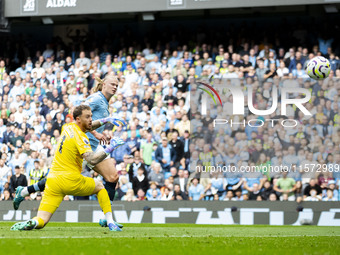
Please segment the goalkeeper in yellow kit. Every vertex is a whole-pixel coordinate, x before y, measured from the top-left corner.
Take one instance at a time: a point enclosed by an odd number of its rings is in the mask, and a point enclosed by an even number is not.
[[[102,183],[89,177],[85,177],[81,175],[83,158],[92,165],[96,165],[103,160],[115,149],[125,142],[118,138],[111,139],[110,144],[106,149],[95,153],[91,149],[90,144],[85,132],[97,129],[104,123],[99,120],[92,122],[92,115],[91,108],[86,105],[80,105],[74,109],[73,114],[75,122],[64,125],[54,158],[52,164],[51,170],[47,178],[46,186],[38,212],[37,216],[30,220],[14,224],[10,230],[24,230],[41,229],[47,224],[62,201],[65,195],[86,196],[96,194],[100,205],[105,215],[109,229],[112,231],[122,231],[113,221],[111,205],[108,194]]]

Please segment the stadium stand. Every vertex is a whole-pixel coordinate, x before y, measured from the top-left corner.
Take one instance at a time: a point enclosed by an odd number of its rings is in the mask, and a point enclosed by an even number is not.
[[[45,47],[34,44],[34,40],[11,35],[1,42],[0,67],[1,118],[0,123],[0,200],[12,200],[16,186],[31,184],[45,177],[51,164],[62,125],[72,121],[72,109],[83,102],[91,93],[96,84],[95,77],[103,77],[108,74],[116,74],[119,79],[119,89],[110,102],[110,112],[127,120],[129,124],[125,129],[119,128],[112,133],[113,125],[107,124],[104,133],[122,137],[127,142],[112,153],[117,162],[117,167],[120,177],[115,199],[124,201],[151,200],[243,200],[338,201],[340,181],[340,117],[339,113],[340,73],[339,49],[333,50],[337,38],[331,34],[316,35],[297,24],[291,33],[279,34],[285,27],[284,21],[275,33],[262,29],[253,30],[243,27],[235,29],[231,26],[225,35],[212,29],[199,28],[194,37],[180,29],[175,33],[164,31],[145,39],[141,45],[128,29],[125,34],[109,34],[101,41],[95,33],[76,38],[70,48],[59,38],[55,38]],[[297,109],[291,109],[291,116],[299,122],[299,126],[291,132],[276,126],[272,129],[259,128],[251,129],[212,129],[212,121],[219,113],[217,107],[209,109],[209,113],[205,118],[192,106],[195,98],[189,92],[198,80],[210,82],[220,78],[237,79],[246,87],[251,86],[257,90],[254,105],[259,109],[267,109],[270,105],[271,86],[275,84],[308,88],[313,96],[306,106],[314,115],[310,118],[304,118]],[[267,173],[260,170],[255,177],[247,178],[237,173],[209,173],[205,175],[191,170],[194,165],[205,166],[210,164],[231,165],[238,167],[243,164],[262,166],[267,164],[295,166],[295,170],[288,173]],[[331,61],[332,71],[328,78],[321,81],[310,80],[303,69],[310,59],[319,55],[324,56]],[[306,176],[307,169],[298,167],[313,164],[327,165],[327,170]],[[97,173],[84,170],[83,174],[98,179],[103,179]],[[41,199],[40,193],[25,199]],[[243,31],[254,31],[248,35]],[[66,197],[71,200],[80,198]]]

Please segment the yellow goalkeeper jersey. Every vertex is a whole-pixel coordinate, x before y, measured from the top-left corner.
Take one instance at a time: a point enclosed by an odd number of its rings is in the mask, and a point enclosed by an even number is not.
[[[82,170],[82,166],[83,160],[82,154],[87,152],[92,151],[88,138],[84,132],[80,128],[76,123],[65,124],[62,128],[62,132],[58,143],[56,148],[55,155],[53,160],[50,174],[80,174]]]

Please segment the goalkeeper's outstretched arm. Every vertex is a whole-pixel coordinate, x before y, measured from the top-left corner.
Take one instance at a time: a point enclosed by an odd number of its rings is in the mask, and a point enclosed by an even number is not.
[[[101,151],[95,152],[91,151],[83,154],[83,157],[89,164],[94,165],[98,164],[99,163],[107,157],[107,153],[106,155],[105,151]]]
[[[94,151],[87,152],[83,154],[83,157],[89,164],[94,165],[98,164],[99,163],[105,159],[113,150],[122,145],[125,143],[122,139],[118,138],[113,138],[112,140],[111,138],[110,144],[102,151],[92,152]]]
[[[92,122],[92,129],[88,131],[90,131],[91,132],[95,130],[108,122],[109,122],[116,126],[125,126],[128,124],[122,119],[112,117],[108,117],[106,118],[100,119]]]

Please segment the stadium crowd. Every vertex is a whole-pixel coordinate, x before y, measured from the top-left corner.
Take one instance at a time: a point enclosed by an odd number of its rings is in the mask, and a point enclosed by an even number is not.
[[[227,200],[240,201],[244,200],[338,201],[340,181],[340,117],[339,113],[340,79],[340,60],[332,50],[332,39],[319,38],[318,44],[311,48],[296,46],[282,47],[263,41],[249,43],[245,41],[238,44],[207,44],[200,42],[191,46],[180,45],[175,37],[163,47],[159,44],[152,48],[148,42],[144,47],[126,47],[118,51],[109,51],[105,43],[102,48],[85,49],[78,32],[73,38],[72,46],[63,48],[61,42],[48,44],[45,49],[36,50],[32,56],[27,56],[27,48],[16,45],[14,50],[0,58],[0,101],[1,105],[0,134],[0,200],[12,200],[17,186],[26,186],[37,182],[48,174],[63,124],[73,121],[72,109],[83,102],[91,93],[97,82],[95,77],[104,77],[108,74],[118,75],[119,83],[118,91],[110,102],[110,113],[118,115],[129,123],[125,128],[118,127],[113,133],[113,125],[107,124],[105,134],[123,138],[127,142],[110,155],[116,160],[119,177],[116,199],[126,201],[149,200]],[[300,124],[294,129],[286,129],[276,125],[272,127],[246,128],[241,125],[216,129],[212,124],[214,117],[227,115],[230,109],[211,105],[205,117],[198,110],[202,93],[196,89],[197,81],[212,82],[217,79],[237,79],[244,88],[252,86],[254,90],[254,106],[258,109],[269,109],[271,102],[270,97],[273,84],[280,86],[303,87],[311,90],[312,96],[306,107],[314,115],[308,119],[296,108],[290,108],[289,115]],[[330,60],[332,70],[329,78],[322,81],[310,80],[304,69],[309,60],[320,54]],[[240,165],[261,166],[251,177],[244,177],[240,171],[235,173],[215,172],[205,173],[204,166],[231,165],[239,169]],[[293,170],[289,172],[270,173],[260,170],[265,165],[290,165]],[[310,174],[305,167],[315,164],[327,165],[327,170]],[[84,169],[83,174],[102,180],[98,173]],[[41,199],[39,193],[25,199]],[[65,197],[65,199],[85,199],[77,197]],[[247,118],[253,117],[252,113],[247,113]]]

